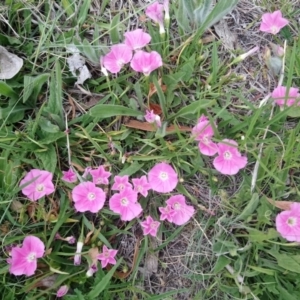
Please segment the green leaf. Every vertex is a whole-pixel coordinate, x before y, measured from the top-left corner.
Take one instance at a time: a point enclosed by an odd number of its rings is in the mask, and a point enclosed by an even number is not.
[[[272,252],[272,255],[276,258],[278,266],[279,266],[287,270],[300,274],[300,259],[299,261],[300,256],[298,255],[295,256],[286,254],[281,254]]]
[[[187,32],[191,32],[192,30],[192,29],[189,23],[189,18],[187,17],[188,13],[186,8],[184,4],[185,4],[186,0],[180,0],[178,4],[178,8],[175,12],[176,16],[176,19],[179,25],[183,30]]]
[[[219,256],[219,257],[214,267],[213,271],[216,275],[217,274],[224,269],[226,265],[228,265],[231,261],[230,259],[224,256]]]
[[[241,213],[242,214],[238,215],[234,221],[234,222],[240,220],[244,220],[248,218],[255,210],[257,207],[259,203],[259,195],[256,193],[255,192],[252,196],[251,200],[249,202]]]
[[[199,27],[200,26],[206,20],[212,6],[212,1],[210,0],[201,0],[198,6],[194,9],[193,14],[193,18]],[[188,2],[187,0],[186,2]]]
[[[111,25],[109,32],[110,32],[110,37],[113,44],[115,44],[119,43],[120,40],[119,33],[118,25],[120,24],[120,14],[116,14],[112,20]]]
[[[66,12],[68,16],[68,17],[72,16],[74,12],[73,6],[74,0],[73,3],[69,3],[71,2],[68,0],[62,0],[61,2],[63,7]]]
[[[212,26],[219,21],[226,15],[230,12],[232,11],[232,10],[237,4],[239,0],[228,0],[224,1],[218,1],[217,3],[207,17],[207,18],[201,26],[201,31],[203,31]]]
[[[197,101],[196,101],[179,110],[179,111],[171,116],[169,120],[179,117],[182,117],[186,115],[193,114],[193,115],[197,114],[203,109],[214,105],[215,104],[215,100],[206,100],[202,99]]]
[[[260,273],[269,275],[274,276],[275,274],[275,270],[263,268],[255,266],[248,265],[248,267]]]
[[[269,228],[267,232],[263,232],[257,229],[253,228],[248,228],[248,227],[246,228],[249,233],[249,240],[253,242],[259,243],[264,241],[267,240],[271,240],[275,238],[278,238],[279,235],[277,231],[273,228]]]
[[[62,117],[63,108],[62,105],[62,74],[60,64],[58,60],[57,60],[55,65],[55,69],[52,71],[51,75],[50,90],[49,99],[47,105],[44,110],[46,112],[51,114],[58,115]]]
[[[54,145],[48,145],[48,150],[43,152],[35,152],[36,157],[38,158],[43,166],[44,170],[54,173],[57,163],[57,158],[55,149]]]
[[[91,7],[91,0],[84,0],[82,4],[81,2],[80,9],[78,19],[78,24],[82,25],[86,20],[88,13],[88,12]]]
[[[122,260],[122,258],[119,260],[118,260],[117,264],[113,266],[113,268],[104,276],[100,282],[96,283],[94,283],[93,289],[88,293],[87,298],[87,299],[92,300],[97,299],[97,298],[105,288],[109,285],[110,281],[116,270],[120,264]]]
[[[143,116],[143,114],[141,111],[137,111],[123,106],[118,105],[104,104],[100,104],[95,106],[94,106],[89,112],[91,116],[101,118],[106,118],[118,116],[135,116],[135,117],[139,116]]]
[[[35,77],[31,76],[24,76],[24,86],[23,99],[23,103],[25,103],[29,98],[32,94],[33,101],[34,100],[35,102],[40,92],[43,85],[48,79],[50,75],[51,74],[42,74],[40,75]]]
[[[127,175],[130,176],[134,174],[141,169],[144,165],[145,164],[141,164],[136,161],[132,163],[129,167],[122,170],[119,174],[119,176]]]
[[[13,99],[18,99],[19,97],[19,96],[6,82],[0,81],[0,95],[12,98]]]
[[[51,123],[50,121],[43,117],[41,117],[39,121],[39,125],[43,131],[50,133],[56,133],[60,131],[59,127],[58,126]]]

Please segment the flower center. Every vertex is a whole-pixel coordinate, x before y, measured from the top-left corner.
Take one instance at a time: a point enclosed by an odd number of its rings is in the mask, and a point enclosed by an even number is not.
[[[96,196],[95,197],[95,193],[90,192],[89,194],[88,192],[88,199],[91,201],[95,200]]]
[[[124,190],[125,186],[124,184],[119,184],[119,189],[120,191]]]
[[[288,217],[287,224],[291,226],[295,226],[297,222],[296,223],[296,218],[290,217],[289,219]]]
[[[44,189],[44,185],[42,184],[38,184],[36,187],[36,191],[38,192],[42,192]]]
[[[128,205],[128,201],[127,198],[122,198],[121,201],[121,205],[123,206],[127,206]]]
[[[174,206],[175,211],[176,210],[180,210],[181,207],[179,203],[175,203]]]
[[[107,259],[110,255],[108,251],[105,251],[104,254],[104,255]]]
[[[36,260],[36,254],[32,252],[33,253],[30,253],[27,257],[27,261],[31,263],[32,262]]]
[[[272,26],[271,29],[272,33],[275,34],[277,33],[278,29],[278,27],[276,26]]]
[[[228,151],[225,151],[223,157],[224,155],[224,159],[229,160],[232,158],[232,154]]]
[[[158,224],[156,222],[152,222],[154,223],[151,223],[150,227],[154,229],[156,229]]]
[[[207,144],[205,145],[209,144],[209,140],[207,136],[205,136],[207,135],[203,136],[202,140],[204,144]]]
[[[124,63],[124,61],[120,59],[121,60],[117,60],[117,64],[119,67],[123,67]]]
[[[166,181],[168,178],[168,174],[165,172],[160,172],[159,177],[162,181]]]

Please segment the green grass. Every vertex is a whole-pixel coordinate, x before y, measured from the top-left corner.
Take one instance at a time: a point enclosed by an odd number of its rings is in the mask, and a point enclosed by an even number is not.
[[[24,66],[13,79],[0,81],[0,219],[1,249],[0,272],[2,279],[0,290],[6,299],[54,299],[57,288],[65,283],[71,287],[66,299],[201,299],[300,299],[299,283],[300,263],[297,244],[284,241],[275,230],[275,216],[280,211],[267,200],[299,201],[299,109],[289,108],[282,111],[277,107],[272,107],[272,98],[262,107],[244,95],[257,92],[244,82],[237,66],[231,64],[240,51],[225,55],[220,40],[204,44],[201,39],[206,28],[232,8],[222,2],[208,17],[202,9],[197,18],[193,14],[194,7],[183,6],[183,0],[171,4],[171,27],[165,37],[160,36],[156,27],[148,21],[140,23],[152,37],[150,48],[162,54],[164,66],[146,78],[125,67],[118,76],[104,77],[100,70],[99,57],[107,53],[110,44],[122,41],[123,35],[142,13],[146,7],[137,7],[133,0],[120,10],[110,9],[110,1],[101,1],[100,7],[89,11],[96,4],[88,0],[83,0],[80,4],[67,0],[55,5],[53,1],[20,1],[7,0],[0,11],[4,19],[0,22],[0,44],[24,59]],[[69,156],[80,175],[85,167],[106,164],[114,175],[142,176],[159,161],[171,162],[182,181],[177,188],[198,211],[190,222],[181,228],[162,222],[157,245],[147,237],[142,236],[138,219],[124,223],[106,207],[97,214],[76,214],[69,196],[73,186],[60,180],[63,171],[69,168]],[[203,112],[217,125],[215,141],[229,138],[238,141],[240,150],[248,156],[248,165],[235,176],[222,176],[212,166],[212,159],[199,153],[197,145],[188,132],[180,132],[178,125],[193,127]],[[287,39],[287,48],[283,82],[285,86],[300,86],[300,42],[296,37],[299,29],[293,18],[300,13],[291,9],[292,1],[283,1],[269,5],[267,1],[260,1],[265,12],[281,8],[286,18],[291,19],[291,25],[274,38],[274,42],[281,43]],[[30,277],[15,276],[8,273],[8,246],[21,243],[26,235],[34,235],[43,240],[49,252],[42,260],[35,275]],[[54,172],[55,194],[33,204],[22,196],[18,183],[32,167]],[[88,266],[88,249],[105,244],[119,250],[117,266],[111,270],[101,269],[90,279],[85,276]],[[76,78],[69,72],[66,47],[75,44],[86,60],[93,77],[86,81],[80,89],[74,85]],[[155,132],[149,132],[125,126],[130,119],[141,120],[148,101],[161,105],[164,126]],[[56,231],[63,236],[73,235],[78,239],[82,229],[85,237],[91,232],[90,240],[84,246],[84,257],[80,266],[72,265],[76,246],[54,239]],[[157,257],[158,273],[168,274],[164,284],[151,285],[152,277],[144,271],[146,258],[150,253]],[[168,197],[153,193],[141,202],[145,213],[158,217],[157,209]],[[268,71],[257,56],[246,58],[259,70]],[[258,159],[259,166],[254,190],[251,194],[251,183],[254,166]],[[132,270],[127,278],[119,279],[116,271]],[[150,84],[156,87],[157,92],[148,100]],[[66,115],[69,131],[69,148],[66,136]],[[166,126],[175,125],[174,132],[166,132]],[[274,77],[271,85],[277,86],[278,78]],[[159,78],[166,87],[166,91],[159,85]],[[201,14],[206,21],[198,22]]]

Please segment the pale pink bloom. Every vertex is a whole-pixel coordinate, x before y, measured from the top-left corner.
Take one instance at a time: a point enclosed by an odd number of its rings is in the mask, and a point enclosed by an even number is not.
[[[196,141],[200,141],[202,135],[212,136],[214,135],[214,131],[212,126],[210,124],[209,120],[205,115],[201,115],[201,116],[198,120],[197,124],[192,128],[192,134]]]
[[[38,238],[34,236],[27,236],[23,242],[22,247],[17,246],[12,248],[11,253],[11,258],[7,261],[10,265],[9,272],[14,275],[18,276],[19,275],[23,275],[30,276],[34,274],[37,268],[37,258],[43,257],[45,249],[44,243]]]
[[[142,50],[138,50],[134,55],[131,61],[130,65],[133,70],[137,72],[142,72],[145,76],[149,76],[151,72],[160,67],[163,65],[162,59],[159,53],[155,51],[147,52],[146,52]]]
[[[95,185],[94,183],[90,182],[83,182],[74,187],[72,191],[72,198],[74,203],[75,209],[79,212],[84,212],[89,211],[93,213],[97,213],[104,205],[105,200],[106,196],[105,192],[100,188]]]
[[[103,252],[98,255],[97,258],[101,261],[101,265],[103,269],[104,268],[109,264],[114,265],[116,264],[116,260],[115,257],[118,251],[119,250],[112,249],[108,249],[104,244],[103,248]]]
[[[68,242],[70,244],[74,244],[76,241],[75,237],[73,236],[69,236],[64,239],[64,240]]]
[[[171,205],[167,205],[166,207],[160,207],[158,208],[161,214],[160,216],[160,220],[168,220],[169,222],[173,222],[173,218],[176,214],[176,213],[175,209],[174,211]]]
[[[82,176],[82,178],[86,179],[90,173],[90,171],[93,169],[90,167],[86,167]]]
[[[222,142],[218,143],[218,156],[214,159],[213,164],[216,169],[217,170],[221,173],[227,175],[233,175],[237,174],[239,170],[245,167],[247,163],[247,157],[241,155],[241,154],[238,150],[237,146],[238,146],[237,142],[228,139],[224,139]]]
[[[66,241],[70,244],[74,244],[76,241],[75,237],[73,236],[69,236],[65,238],[64,238],[58,233],[55,234],[55,239]]]
[[[275,51],[275,55],[279,57],[283,57],[284,53],[284,48],[280,47],[282,46],[277,45],[277,48],[276,46],[274,53]]]
[[[195,211],[194,207],[186,204],[185,197],[182,195],[176,195],[171,197],[166,201],[167,205],[171,206],[171,207],[175,213],[172,217],[172,222],[177,225],[182,225],[189,221],[195,212]]]
[[[298,88],[292,88],[294,87],[289,88],[288,93],[287,92],[287,87],[281,86],[279,86],[275,88],[271,95],[277,105],[282,106],[286,105],[288,106],[292,106],[295,102],[298,95]],[[287,93],[287,98],[286,96]]]
[[[77,181],[77,176],[76,174],[72,169],[71,167],[68,171],[62,171],[63,174],[62,179],[63,180],[70,183],[73,183]]]
[[[124,43],[133,50],[141,49],[142,48],[147,45],[148,45],[151,40],[151,36],[147,33],[146,33],[141,29],[136,29],[136,30],[128,32],[127,32],[124,34],[125,38]]]
[[[157,127],[161,127],[162,123],[161,125],[161,120],[159,115],[155,114],[154,114],[153,110],[149,111],[151,110],[146,110],[146,113],[144,117],[147,122],[153,124],[151,123],[156,123]]]
[[[20,185],[21,186],[22,186],[31,181],[33,181],[27,185],[28,186],[22,188],[22,193],[28,197],[31,201],[36,201],[46,195],[48,195],[54,192],[55,190],[52,180],[53,174],[50,172],[42,170],[36,169],[32,169],[31,171],[27,173],[25,177],[21,180]]]
[[[89,277],[93,276],[94,273],[98,271],[98,269],[97,264],[92,264],[89,268],[86,274],[87,277]]]
[[[104,67],[103,60],[103,56],[100,56],[100,63],[101,71],[104,75],[105,76],[107,77],[108,75],[107,69]]]
[[[161,34],[165,33],[163,21],[164,17],[163,13],[164,7],[163,5],[158,3],[158,1],[155,1],[155,2],[148,6],[145,12],[146,15],[152,20],[156,23],[159,24]]]
[[[282,17],[282,14],[280,10],[278,10],[271,13],[267,13],[263,14],[262,19],[261,25],[260,26],[260,30],[264,32],[270,33],[275,35],[276,34],[284,27],[290,22],[286,19]]]
[[[195,138],[195,140],[199,141],[198,147],[200,152],[205,155],[212,156],[216,154],[218,150],[217,144],[213,142],[212,142],[211,138],[213,137],[214,133],[213,127],[211,126],[209,121],[207,117],[203,115],[199,118],[197,125],[192,128],[192,134]]]
[[[81,263],[81,254],[84,243],[83,242],[79,240],[77,243],[77,247],[75,256],[74,257],[74,265],[80,265]]]
[[[124,44],[118,44],[112,46],[110,52],[106,54],[103,58],[103,64],[106,69],[112,73],[119,73],[124,64],[129,63],[131,60],[132,56],[132,52],[131,48]]]
[[[93,179],[93,182],[96,184],[101,184],[108,185],[109,183],[108,179],[111,175],[111,173],[110,172],[105,170],[104,166],[100,165],[97,169],[93,170],[90,170],[90,173]]]
[[[112,211],[121,215],[121,220],[126,221],[130,221],[136,217],[142,212],[142,208],[140,204],[138,203],[137,202],[137,193],[131,189],[128,189],[128,188],[123,190],[119,193],[114,194],[110,199],[109,202],[109,207]]]
[[[148,234],[154,237],[156,237],[158,229],[160,225],[160,222],[158,221],[152,220],[154,219],[150,216],[147,216],[145,221],[141,222],[142,230],[143,228],[143,233],[144,235],[148,235]]]
[[[277,230],[281,235],[283,237],[289,241],[294,242],[300,242],[300,203],[294,203],[290,205],[290,210],[287,210],[282,212],[277,215],[276,220],[276,228]]]
[[[148,193],[148,190],[151,189],[150,184],[149,184],[146,176],[145,175],[140,178],[133,178],[132,180],[135,192],[139,193],[145,197],[147,197]]]
[[[58,298],[60,298],[66,295],[69,289],[70,288],[66,285],[61,286],[57,291],[56,296]]]
[[[129,182],[129,176],[127,175],[123,175],[125,176],[115,176],[114,179],[114,184],[113,184],[111,189],[114,190],[122,191],[123,190],[126,188],[131,189],[132,187],[132,186]]]
[[[259,50],[259,47],[257,46],[251,49],[247,52],[238,56],[239,57],[236,57],[232,63],[232,64],[237,63],[244,60],[245,59],[249,56],[250,56]]]
[[[164,0],[163,5],[165,13],[165,19],[167,22],[170,18],[169,11],[169,0]]]
[[[178,181],[178,177],[176,172],[175,171],[172,167],[172,166],[166,163],[162,162],[155,165],[148,173],[148,181],[150,185],[151,189],[152,189],[157,192],[162,193],[167,193],[173,191],[177,185]]]

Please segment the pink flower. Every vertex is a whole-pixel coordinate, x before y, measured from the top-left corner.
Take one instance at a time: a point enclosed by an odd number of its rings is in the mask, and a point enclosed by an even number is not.
[[[155,1],[155,2],[148,6],[145,12],[146,15],[152,20],[156,23],[158,23],[160,28],[160,32],[161,34],[165,33],[163,21],[164,18],[163,13],[164,7],[163,5],[158,3],[158,1]]]
[[[153,110],[149,111],[150,110],[146,110],[146,113],[144,117],[147,122],[153,124],[151,123],[156,123],[157,127],[161,127],[162,123],[161,125],[161,120],[159,115],[154,114]]]
[[[275,88],[271,95],[277,105],[281,106],[288,105],[286,106],[291,106],[295,103],[296,99],[298,96],[298,88],[292,88],[294,87],[289,88],[288,93],[288,95],[287,92],[287,87],[281,86],[279,86]],[[287,98],[286,95],[286,93],[287,94]]]
[[[24,239],[22,247],[17,246],[12,248],[11,254],[11,258],[9,260],[10,267],[9,269],[10,273],[17,276],[22,275],[30,276],[34,274],[37,268],[37,258],[41,258],[44,255],[45,247],[44,243],[38,238],[34,236],[28,236]]]
[[[136,50],[142,48],[147,45],[148,45],[151,40],[151,36],[147,33],[146,33],[141,29],[136,29],[136,30],[128,32],[127,32],[124,34],[125,38],[124,43],[133,50]]]
[[[63,180],[70,183],[73,183],[77,181],[77,176],[76,174],[72,169],[71,167],[68,171],[62,171],[63,174],[62,179]]]
[[[278,214],[276,218],[276,228],[277,230],[281,235],[283,237],[289,241],[294,242],[300,242],[300,203],[294,203],[290,205],[290,210],[284,211]]]
[[[146,176],[145,175],[140,178],[133,178],[132,180],[134,187],[134,191],[138,193],[139,193],[145,197],[147,197],[148,193],[148,190],[151,189],[150,184],[149,184]]]
[[[160,207],[158,208],[161,214],[160,216],[160,220],[168,220],[169,222],[173,222],[173,218],[176,214],[176,213],[175,209],[174,211],[171,205],[167,205],[166,207]]]
[[[97,264],[92,264],[89,268],[86,274],[87,277],[89,277],[93,276],[94,273],[98,271],[98,269]]]
[[[129,176],[125,175],[123,176],[115,176],[114,179],[114,183],[111,189],[114,190],[122,191],[123,190],[126,188],[131,189],[132,187],[132,186],[129,182]]]
[[[83,182],[79,184],[72,190],[72,197],[76,211],[83,212],[89,211],[93,213],[97,213],[104,205],[105,200],[106,196],[105,192],[100,188],[95,185],[94,183],[90,182]]]
[[[101,71],[104,75],[105,76],[107,77],[108,75],[108,73],[105,67],[104,68],[103,60],[103,56],[100,56],[100,65]]]
[[[140,204],[138,203],[137,202],[137,193],[131,189],[128,189],[128,188],[123,190],[119,193],[114,194],[110,199],[109,202],[109,207],[112,211],[121,215],[121,220],[126,221],[130,221],[136,217],[142,212],[142,208]]]
[[[129,63],[132,57],[132,52],[131,48],[124,44],[116,44],[118,45],[113,45],[110,52],[106,54],[103,58],[103,64],[106,69],[112,73],[119,73],[124,64]]]
[[[167,205],[171,206],[172,210],[176,212],[175,213],[172,217],[172,222],[177,225],[182,225],[189,221],[190,219],[193,215],[195,211],[193,207],[186,204],[185,197],[182,195],[176,195],[171,197],[166,201]]]
[[[214,133],[213,128],[210,124],[209,120],[206,116],[202,115],[198,121],[197,125],[192,128],[192,134],[195,138],[195,140],[199,141],[198,147],[200,152],[205,155],[212,156],[216,154],[218,150],[217,144],[213,142],[212,142],[211,138],[213,137]]]
[[[116,260],[115,257],[118,251],[119,250],[112,249],[108,249],[104,244],[103,248],[103,252],[98,255],[97,258],[101,261],[101,265],[103,269],[104,268],[109,264],[114,265],[116,264]]]
[[[82,176],[82,178],[86,179],[90,173],[90,171],[93,169],[90,167],[86,167]]]
[[[74,257],[74,265],[80,265],[81,263],[81,254],[84,243],[80,240],[77,243],[77,247],[75,256]]]
[[[66,295],[69,289],[70,288],[66,285],[61,286],[57,291],[56,296],[58,298],[60,298]]]
[[[22,188],[22,193],[28,197],[31,201],[36,201],[46,195],[48,195],[54,192],[55,190],[52,180],[53,174],[50,172],[42,170],[36,169],[32,169],[31,171],[27,173],[25,177],[21,180],[20,185],[21,186],[22,186],[31,181],[33,181],[27,185],[28,186]]]
[[[150,234],[151,236],[155,237],[157,236],[157,232],[160,225],[160,222],[156,221],[155,222],[151,216],[147,216],[145,221],[141,222],[141,225],[143,230],[143,234],[146,235]]]
[[[150,185],[151,189],[152,189],[157,192],[162,193],[167,193],[173,191],[177,185],[178,181],[178,177],[176,173],[172,167],[168,164],[163,162],[157,164],[149,171],[148,176],[148,181]]]
[[[65,238],[64,238],[58,233],[55,234],[55,239],[66,241],[70,244],[74,244],[76,241],[75,237],[73,236],[69,236]]]
[[[163,5],[165,13],[165,19],[167,22],[170,18],[169,11],[169,0],[164,0]]]
[[[108,185],[109,183],[108,179],[111,175],[111,173],[105,170],[104,166],[100,165],[97,169],[93,170],[90,170],[90,173],[93,179],[93,182],[96,184],[101,184]]]
[[[235,141],[227,139],[224,139],[222,142],[218,143],[218,156],[214,159],[213,164],[216,169],[217,170],[221,173],[227,175],[233,175],[237,174],[239,170],[245,167],[247,163],[247,157],[241,155],[237,148],[238,144]]]
[[[282,17],[282,14],[280,10],[278,10],[271,13],[267,13],[263,14],[262,18],[262,22],[260,26],[260,30],[264,32],[270,33],[275,35],[276,34],[285,26],[290,22],[286,19]]]
[[[131,61],[130,65],[133,70],[137,72],[142,72],[145,76],[149,76],[150,73],[163,65],[162,59],[159,53],[155,51],[152,51],[149,53],[142,50],[138,50],[134,55]]]

